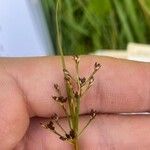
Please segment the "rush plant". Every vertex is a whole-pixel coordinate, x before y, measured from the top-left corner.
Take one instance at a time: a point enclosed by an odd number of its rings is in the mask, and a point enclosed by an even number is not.
[[[91,122],[96,116],[96,111],[92,109],[89,113],[89,120],[82,129],[79,129],[79,125],[80,107],[80,102],[83,96],[93,84],[94,80],[94,76],[96,72],[100,69],[101,65],[97,62],[96,61],[93,67],[93,70],[89,76],[90,77],[80,77],[79,71],[80,57],[75,55],[74,57],[73,55],[73,59],[75,66],[76,72],[76,76],[74,77],[69,71],[66,67],[63,51],[61,44],[61,42],[58,19],[58,14],[60,1],[59,0],[57,1],[56,10],[56,22],[57,36],[58,48],[60,52],[64,77],[64,78],[66,89],[67,96],[65,97],[63,96],[59,86],[58,84],[54,84],[54,89],[56,90],[57,94],[58,95],[52,96],[53,100],[60,105],[66,116],[69,128],[69,132],[64,128],[60,122],[60,118],[56,113],[51,116],[48,122],[44,123],[42,123],[42,127],[51,131],[57,135],[61,140],[66,141],[72,144],[74,149],[75,150],[79,150],[79,148],[78,141],[79,137]],[[60,130],[57,129],[59,128]]]

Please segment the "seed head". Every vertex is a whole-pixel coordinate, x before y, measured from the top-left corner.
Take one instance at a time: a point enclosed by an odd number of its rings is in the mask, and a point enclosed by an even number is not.
[[[68,134],[65,134],[66,138],[69,139],[72,137]]]
[[[94,68],[95,71],[99,70],[101,66],[100,63],[96,62],[95,61]]]
[[[65,103],[67,101],[67,97],[65,98],[62,96],[56,97],[58,96],[52,96],[52,98],[56,101],[61,103]]]
[[[75,137],[75,133],[73,129],[69,131],[71,132],[69,133],[72,139],[76,138]]]
[[[92,76],[89,81],[89,86],[91,86],[92,85],[94,81],[94,77]]]
[[[91,108],[90,115],[91,119],[94,119],[96,116],[96,111],[92,109]]]
[[[72,57],[74,58],[74,59],[77,64],[80,62],[80,57],[77,55],[76,55]]]
[[[69,75],[65,75],[64,80],[65,78],[65,82],[66,80],[69,84],[70,83],[71,77]]]
[[[45,127],[46,129],[55,130],[54,123],[51,121],[49,121],[49,123],[45,125]]]
[[[67,138],[63,136],[58,137],[63,141],[67,140]]]
[[[64,74],[68,76],[70,76],[70,74],[68,70],[67,69],[63,69]]]
[[[67,97],[65,98],[62,96],[60,96],[59,98],[58,96],[59,102],[64,103],[67,101]]]
[[[86,81],[86,78],[84,76],[83,78],[79,78],[80,83],[81,87]]]
[[[56,101],[58,101],[59,98],[56,96],[52,96],[52,98]]]
[[[76,92],[75,91],[74,96],[76,99],[80,97],[79,96],[78,92]]]
[[[51,116],[51,120],[53,120],[57,121],[59,118],[57,114],[55,113]]]
[[[58,84],[54,84],[54,87],[57,91],[59,88]]]

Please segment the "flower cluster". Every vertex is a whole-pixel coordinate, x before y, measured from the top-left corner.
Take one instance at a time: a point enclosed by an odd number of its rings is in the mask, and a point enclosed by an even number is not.
[[[73,56],[73,59],[75,63],[76,73],[76,77],[73,77],[69,71],[65,68],[63,68],[64,78],[66,85],[66,89],[67,97],[64,97],[61,92],[60,88],[58,84],[54,84],[54,87],[57,93],[57,96],[52,96],[52,99],[58,103],[62,108],[67,118],[69,126],[69,132],[66,131],[60,123],[60,119],[58,115],[56,113],[51,116],[49,121],[46,123],[42,123],[42,126],[46,129],[48,129],[55,133],[57,135],[58,135],[61,140],[66,141],[66,140],[72,143],[74,142],[74,139],[77,139],[90,123],[96,116],[96,111],[92,109],[89,114],[90,117],[89,120],[81,130],[77,129],[79,128],[79,122],[80,106],[80,102],[83,95],[93,84],[94,80],[94,76],[96,72],[100,69],[101,65],[100,64],[96,62],[94,65],[94,69],[90,76],[88,78],[79,76],[79,66],[80,58],[77,56]],[[62,132],[59,132],[57,131],[55,126],[59,127],[60,128]]]

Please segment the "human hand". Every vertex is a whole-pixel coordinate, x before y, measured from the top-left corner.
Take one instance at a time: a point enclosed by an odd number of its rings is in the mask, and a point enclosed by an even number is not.
[[[96,61],[101,63],[102,67],[96,75],[94,84],[86,94],[81,102],[81,125],[85,123],[88,118],[85,114],[89,112],[92,107],[99,112],[100,112],[92,123],[86,130],[80,138],[80,149],[85,150],[113,150],[111,149],[120,150],[128,150],[132,149],[137,150],[149,150],[150,144],[150,117],[147,115],[121,115],[118,113],[129,112],[146,112],[150,110],[150,63],[142,63],[105,57],[83,56],[81,59],[80,72],[81,76],[87,76],[90,74],[90,70],[93,69],[93,65]],[[54,83],[61,85],[64,94],[65,94],[62,69],[59,57],[45,57],[41,58],[1,58],[0,61],[0,150],[51,150],[56,150],[61,149],[70,150],[71,146],[65,142],[61,141],[52,133],[40,127],[40,122],[51,116],[53,113],[57,113],[62,116],[64,115],[58,105],[51,98],[51,96],[56,94],[53,88]],[[66,57],[67,69],[74,73],[74,66],[70,57]],[[65,124],[65,118],[61,120]]]

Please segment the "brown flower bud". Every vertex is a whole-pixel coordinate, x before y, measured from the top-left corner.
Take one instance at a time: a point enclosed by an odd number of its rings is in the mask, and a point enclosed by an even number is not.
[[[86,78],[84,76],[83,78],[79,78],[79,79],[81,86],[86,82]]]
[[[95,62],[94,67],[95,71],[99,70],[100,66],[101,67],[100,63]]]
[[[51,116],[51,120],[53,120],[57,121],[59,118],[57,114],[55,113]]]
[[[62,136],[58,137],[63,141],[67,140],[67,138]]]
[[[69,75],[65,75],[64,79],[68,82],[70,83],[71,77]]]
[[[91,86],[92,85],[94,81],[94,77],[92,76],[89,81],[89,86]]]
[[[46,126],[46,128],[51,130],[55,130],[54,124],[51,120]]]
[[[74,96],[76,99],[80,97],[79,96],[78,92],[76,92],[75,91]]]
[[[56,101],[61,103],[65,103],[67,101],[67,97],[65,98],[62,96],[56,97],[58,96],[52,96],[52,98]]]
[[[70,134],[71,138],[74,139],[75,137],[75,133],[73,129],[72,129],[69,134]]]
[[[63,96],[59,96],[61,97],[58,97],[58,101],[62,103],[65,103],[67,100],[67,96],[65,99]]]
[[[68,134],[65,134],[66,138],[69,139],[72,137]]]
[[[61,102],[64,103],[66,103],[68,99],[67,97],[65,98],[63,98]]]
[[[76,63],[79,63],[80,61],[80,57],[77,55],[73,56],[73,57]]]
[[[68,70],[67,69],[63,69],[64,74],[70,76],[70,74]]]
[[[58,101],[58,97],[56,96],[52,96],[52,98],[56,101]]]
[[[90,115],[91,119],[94,119],[96,116],[96,111],[92,109],[91,108]]]
[[[57,90],[59,90],[59,88],[58,84],[54,84],[54,88]]]

